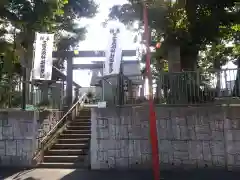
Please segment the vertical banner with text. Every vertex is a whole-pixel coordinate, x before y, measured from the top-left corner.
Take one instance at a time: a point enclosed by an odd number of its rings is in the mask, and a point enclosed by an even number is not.
[[[108,75],[119,74],[120,70],[120,66],[122,58],[122,51],[120,39],[120,32],[119,28],[113,29],[115,28],[111,29],[110,30],[109,43],[105,53],[106,55],[106,59],[105,61],[103,74],[104,76]]]
[[[52,68],[53,60],[52,55],[54,38],[54,34],[36,33],[35,45],[34,62],[34,66],[32,75],[32,79],[37,80],[51,80],[52,76]]]

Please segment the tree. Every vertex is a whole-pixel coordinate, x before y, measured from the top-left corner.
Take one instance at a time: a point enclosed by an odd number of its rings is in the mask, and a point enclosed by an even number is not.
[[[21,42],[21,46],[29,53],[30,61],[26,64],[30,67],[31,66],[32,46],[34,40],[35,32],[44,32],[55,33],[56,43],[56,47],[60,50],[69,50],[69,48],[73,47],[84,37],[85,29],[79,26],[76,21],[84,17],[91,17],[95,14],[96,10],[96,5],[90,0],[52,0],[48,1],[42,0],[35,0],[31,1],[25,0],[5,0],[5,5],[1,9],[0,17],[5,18],[10,21],[13,26],[20,30],[18,38],[18,42]]]
[[[156,52],[152,56],[152,64],[156,67],[153,69],[161,69],[160,63],[159,63],[162,58],[168,60],[168,50],[176,46],[180,48],[180,52],[181,70],[188,71],[193,71],[200,65],[199,58],[199,52],[205,52],[206,56],[204,62],[218,68],[228,60],[227,55],[231,54],[233,48],[227,48],[222,44],[233,40],[233,26],[236,32],[240,32],[240,29],[234,26],[240,24],[239,16],[240,12],[236,4],[237,0],[224,0],[220,1],[214,0],[177,0],[177,2],[160,0],[155,0],[148,3],[149,21],[149,25],[152,31],[151,33],[152,39],[156,42],[162,41],[162,45],[160,49],[156,49]],[[118,19],[125,24],[130,25],[135,21],[140,21],[140,28],[142,24],[142,1],[138,0],[137,1],[129,0],[129,3],[121,6],[115,6],[112,8],[109,16],[113,19]],[[176,81],[184,86],[183,94],[179,94],[179,92],[173,92],[178,89],[175,85],[170,83],[172,77],[167,78],[170,93],[175,94],[180,97],[185,97],[190,101],[198,99],[199,101],[199,94],[206,94],[199,88],[200,84],[198,83],[196,74],[192,72],[189,78],[185,72],[183,77],[177,77],[183,80],[180,82]],[[194,92],[188,93],[186,89],[194,89]],[[210,58],[210,54],[214,60]],[[203,99],[207,99],[204,96]]]
[[[42,0],[1,0],[0,5],[0,20],[3,20],[10,25],[15,29],[14,33],[8,32],[8,34],[14,36],[14,52],[17,58],[26,69],[27,79],[28,81],[30,78],[30,73],[32,66],[33,45],[35,37],[35,32],[46,32],[55,34],[55,49],[62,50],[69,50],[74,48],[80,40],[82,40],[86,31],[85,28],[79,26],[78,22],[81,18],[88,17],[93,17],[96,11],[97,6],[95,4],[92,0],[48,0],[50,1]],[[62,60],[59,56],[60,63],[55,61],[55,65],[62,67]],[[27,89],[27,94],[29,94],[29,90]]]
[[[16,29],[12,27],[11,26],[6,20],[2,19],[0,21],[0,103],[1,107],[7,107],[12,105],[10,104],[14,101],[14,97],[21,97],[21,94],[20,94],[13,90],[16,89],[19,80],[19,76],[21,73],[21,67],[15,52],[16,47],[15,46],[16,39],[15,36],[10,36],[10,34],[15,34]]]
[[[237,72],[237,76],[235,82],[235,84],[233,90],[233,96],[237,96],[240,97],[240,86],[239,82],[240,78],[240,32],[239,28],[240,30],[240,25],[237,25],[232,28],[233,29],[234,43],[233,49],[233,53],[232,53],[235,59],[235,66],[236,64],[238,69]]]
[[[156,0],[148,4],[149,15],[149,25],[152,30],[156,31],[154,38],[159,40],[164,39],[164,46],[162,46],[161,50],[158,50],[159,56],[167,56],[163,51],[172,45],[176,45],[180,47],[181,57],[181,69],[186,70],[194,70],[197,64],[197,58],[199,51],[204,50],[208,44],[218,41],[221,37],[225,36],[234,24],[240,23],[238,17],[240,13],[236,6],[237,0],[224,0],[220,1],[216,0],[212,0],[208,1],[204,0],[179,0],[174,3],[170,1]],[[130,4],[125,4],[121,6],[115,6],[112,8],[109,16],[114,19],[118,19],[127,25],[137,20],[142,23],[142,1],[138,0],[129,0]]]

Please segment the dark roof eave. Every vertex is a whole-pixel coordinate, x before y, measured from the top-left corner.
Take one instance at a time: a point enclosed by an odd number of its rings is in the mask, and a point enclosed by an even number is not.
[[[53,72],[56,72],[62,80],[66,80],[67,78],[67,76],[57,68],[54,66],[53,67]],[[73,85],[77,87],[77,88],[81,88],[81,86],[74,81],[73,80]]]

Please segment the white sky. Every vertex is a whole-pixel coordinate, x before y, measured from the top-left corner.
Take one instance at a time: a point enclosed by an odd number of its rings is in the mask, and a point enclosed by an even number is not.
[[[81,20],[81,24],[87,25],[87,30],[88,32],[86,36],[86,40],[79,43],[79,50],[105,50],[107,45],[108,37],[108,32],[107,28],[103,28],[102,26],[102,22],[106,20],[108,16],[109,10],[113,5],[119,4],[123,4],[127,2],[127,0],[95,0],[96,3],[100,5],[98,9],[99,13],[92,19],[85,19]],[[136,49],[136,45],[133,42],[133,37],[134,39],[133,33],[127,30],[126,29],[123,24],[118,24],[118,26],[120,26],[123,38],[121,38],[121,43],[124,50]],[[89,70],[75,70],[73,73],[73,80],[83,87],[85,87],[89,86],[91,77],[91,71]],[[75,65],[76,64],[81,64],[88,63],[92,60],[103,60],[103,58],[79,58],[74,60]],[[112,22],[110,26],[110,27],[114,25],[114,27],[116,23]]]

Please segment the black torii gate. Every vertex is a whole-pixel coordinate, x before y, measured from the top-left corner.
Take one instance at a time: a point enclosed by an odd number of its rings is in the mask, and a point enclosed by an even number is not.
[[[57,52],[53,52],[53,58],[65,58],[67,61],[67,76],[66,80],[67,84],[66,91],[67,101],[67,105],[68,107],[72,105],[73,89],[73,85],[72,87],[73,81],[73,71],[74,69],[78,69],[78,64],[73,64],[73,58],[92,58],[105,57],[105,52],[103,51],[78,51],[78,53],[75,53],[75,51],[55,51]],[[122,57],[132,57],[137,55],[136,50],[123,50],[122,55]]]

